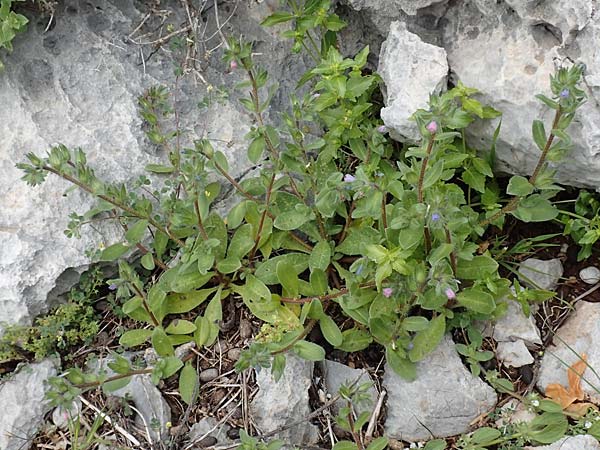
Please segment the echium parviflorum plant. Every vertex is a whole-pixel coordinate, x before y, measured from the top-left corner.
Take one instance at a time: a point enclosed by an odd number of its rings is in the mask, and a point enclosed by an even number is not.
[[[134,368],[121,356],[111,364],[116,376],[94,376],[73,368],[67,378],[74,386],[62,386],[63,393],[96,386],[105,381],[118,388],[131,373],[152,372],[156,381],[180,372],[181,398],[191,403],[197,390],[195,366],[174,356],[174,346],[192,341],[199,347],[212,345],[218,337],[223,303],[241,298],[250,312],[264,323],[260,334],[239,360],[236,368],[271,367],[277,377],[283,372],[287,351],[313,361],[325,358],[324,346],[306,339],[317,325],[329,346],[348,352],[359,351],[374,343],[384,347],[389,365],[405,379],[416,378],[415,363],[426,357],[450,329],[464,328],[475,343],[481,342],[472,322],[499,316],[506,307],[500,299],[508,293],[511,282],[499,275],[497,262],[477,244],[489,224],[501,226],[507,213],[525,222],[551,220],[558,212],[549,200],[558,190],[550,163],[560,159],[571,143],[566,131],[585,95],[578,87],[582,67],[561,68],[551,79],[551,97],[539,97],[556,115],[548,131],[537,119],[533,124],[533,140],[539,148],[539,161],[531,177],[513,176],[506,191],[514,197],[503,204],[489,161],[467,144],[464,131],[475,119],[494,119],[500,113],[473,98],[477,91],[459,84],[441,95],[431,95],[428,109],[417,110],[413,117],[422,135],[421,141],[400,151],[388,138],[372,99],[381,79],[366,70],[368,47],[349,59],[338,52],[334,37],[341,24],[325,1],[313,1],[265,20],[267,25],[291,21],[296,43],[309,49],[317,64],[302,77],[303,95],[292,96],[290,111],[281,115],[278,127],[264,118],[275,89],[266,71],[255,62],[251,44],[230,38],[223,57],[231,69],[246,72],[248,96],[240,100],[255,124],[248,135],[248,158],[261,167],[259,175],[238,181],[230,174],[228,158],[217,144],[203,138],[190,147],[178,147],[180,130],[165,130],[164,114],[168,111],[168,90],[155,88],[141,98],[140,105],[153,141],[164,147],[169,155],[164,164],[146,167],[162,180],[158,189],[144,176],[132,189],[100,180],[86,161],[85,152],[56,145],[45,158],[29,153],[27,163],[19,164],[29,185],[40,185],[50,172],[80,187],[98,200],[97,206],[83,216],[72,215],[69,234],[98,213],[116,220],[124,229],[122,240],[102,250],[99,260],[119,262],[119,277],[108,281],[115,288],[124,312],[139,325],[120,336],[123,347],[137,347],[150,342],[162,360],[153,368]],[[233,186],[240,199],[224,218],[210,208],[221,189],[214,177]],[[482,359],[474,345],[464,349],[475,364]],[[139,264],[129,263],[132,249],[143,255]]]

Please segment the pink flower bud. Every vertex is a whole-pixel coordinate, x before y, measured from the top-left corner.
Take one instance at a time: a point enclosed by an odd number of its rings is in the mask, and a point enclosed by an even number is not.
[[[232,70],[232,71],[236,69],[237,69],[238,65],[236,61],[234,60],[233,59],[230,63],[230,70]]]
[[[433,121],[431,121],[426,127],[426,128],[431,134],[435,134],[436,133],[438,129],[438,125],[437,122]]]
[[[454,291],[450,288],[447,288],[445,291],[446,297],[447,295],[448,300],[452,300],[456,299],[456,295]]]
[[[383,288],[382,293],[383,296],[387,298],[389,298],[392,296],[393,292],[393,288],[389,287],[385,287],[387,288]]]

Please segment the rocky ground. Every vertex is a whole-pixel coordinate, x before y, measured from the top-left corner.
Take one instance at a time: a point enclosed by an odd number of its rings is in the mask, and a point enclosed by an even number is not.
[[[31,150],[41,151],[58,142],[85,148],[98,173],[112,180],[131,181],[138,176],[147,162],[159,162],[164,155],[144,137],[136,99],[148,87],[160,83],[179,88],[176,105],[186,141],[205,136],[221,140],[236,178],[254,169],[245,156],[249,122],[230,86],[241,80],[220,61],[223,34],[241,34],[255,41],[259,60],[281,85],[269,115],[275,122],[308,61],[291,53],[276,29],[263,29],[258,23],[271,12],[272,2],[239,1],[202,2],[207,10],[191,22],[181,2],[87,1],[60,1],[52,17],[28,11],[32,26],[16,40],[14,53],[6,58],[6,72],[0,78],[0,193],[0,323],[27,323],[56,303],[90,265],[85,250],[113,241],[117,230],[100,223],[78,241],[64,237],[69,212],[87,210],[92,200],[74,191],[63,197],[66,185],[55,180],[34,191],[21,182],[14,166]],[[331,420],[340,403],[333,401],[342,382],[371,378],[369,427],[372,435],[386,434],[397,441],[395,445],[457,435],[489,422],[485,415],[509,400],[471,373],[454,347],[461,336],[447,336],[438,349],[419,365],[417,381],[408,384],[389,370],[376,347],[356,355],[330,352],[328,361],[316,364],[290,357],[283,378],[276,384],[267,372],[236,374],[233,365],[260,325],[232,304],[231,320],[217,344],[197,357],[202,382],[196,407],[187,409],[168,382],[155,387],[147,375],[136,375],[129,385],[110,396],[95,391],[81,397],[82,428],[89,428],[97,416],[105,419],[99,434],[109,442],[96,448],[165,448],[183,435],[183,448],[235,447],[241,428],[253,427],[260,436],[279,437],[296,446],[330,448],[335,439],[347,437]],[[597,169],[600,69],[594,46],[600,27],[595,1],[538,1],[346,0],[336,8],[351,25],[343,34],[343,50],[353,54],[365,44],[372,45],[371,68],[379,71],[385,83],[382,117],[396,140],[414,140],[416,130],[407,117],[426,102],[428,94],[459,80],[482,91],[482,98],[505,112],[497,150],[501,169],[513,173],[528,173],[535,163],[529,148],[531,119],[542,111],[532,94],[546,90],[548,76],[559,62],[582,61],[587,64],[586,81],[590,100],[575,123],[573,155],[558,171],[565,185],[596,187],[600,181]],[[573,243],[557,251],[542,250],[518,264],[523,282],[557,292],[560,301],[550,301],[526,317],[519,305],[510,301],[507,315],[494,323],[482,324],[489,348],[495,352],[494,364],[522,390],[535,385],[542,394],[550,383],[567,384],[567,368],[584,352],[591,367],[600,369],[600,312],[596,255],[582,266],[572,258]],[[0,380],[0,449],[65,448],[69,438],[63,411],[49,409],[44,400],[48,377],[60,372],[60,361],[49,359],[20,366]],[[93,347],[78,350],[80,360],[93,351],[104,358],[115,345],[115,330],[125,323],[100,310],[105,319]],[[540,449],[600,449],[600,444],[590,436],[574,436]],[[183,37],[192,28],[197,39],[192,52],[172,44],[172,37]],[[471,138],[486,148],[494,130],[475,125]],[[590,369],[582,387],[592,402],[598,402],[595,376]],[[181,67],[186,74],[175,81],[174,68]],[[128,356],[151,361],[152,354]],[[514,403],[515,417],[523,408]]]

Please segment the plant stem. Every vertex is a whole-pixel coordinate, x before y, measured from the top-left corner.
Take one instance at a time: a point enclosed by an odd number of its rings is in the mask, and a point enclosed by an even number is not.
[[[141,299],[142,300],[142,304],[144,308],[150,317],[150,318],[155,326],[159,326],[161,324],[160,323],[154,314],[151,310],[147,301],[147,298],[145,293],[136,286],[135,287],[135,283],[131,283],[131,285]]]
[[[205,241],[209,239],[209,237],[204,227],[199,207],[199,203],[197,197],[194,200],[194,206],[197,218],[199,229],[201,234]]]
[[[267,215],[271,197],[276,175],[275,171],[274,171],[270,180],[269,185],[267,191],[265,202],[265,208],[261,215],[261,216],[256,236],[254,245],[249,255],[249,259],[252,260],[259,245],[264,225],[265,218]]]
[[[560,106],[556,111],[551,130],[541,155],[535,168],[534,171],[528,180],[530,184],[534,185],[546,161],[546,158],[552,144],[555,136],[552,131],[555,129],[562,115],[562,110]],[[488,225],[507,213],[514,211],[522,197],[518,196],[514,196],[501,210],[479,223],[480,226],[484,226]]]
[[[185,246],[184,242],[174,236],[164,227],[157,222],[151,217],[143,215],[134,209],[126,205],[121,203],[114,199],[103,194],[96,193],[93,189],[76,178],[65,173],[59,171],[50,166],[44,165],[42,169],[55,174],[61,177],[94,196],[103,200],[130,214],[135,217],[146,220],[154,227],[168,236],[181,247]]]
[[[382,191],[381,210],[382,222],[384,234],[388,226],[387,216],[386,209],[386,193]]]
[[[454,248],[450,254],[450,258],[451,266],[453,271],[453,275],[456,276],[457,271],[457,267],[456,254]],[[445,232],[446,242],[451,245],[452,245],[452,238],[449,229],[446,227],[444,227]]]
[[[419,203],[423,203],[424,198],[423,192],[423,188],[424,178],[426,171],[429,159],[432,152],[435,137],[435,133],[432,133],[427,147],[426,154],[422,162],[417,188],[418,200]],[[425,251],[426,255],[430,252],[432,243],[431,238],[430,232],[426,223],[424,227],[424,231]]]

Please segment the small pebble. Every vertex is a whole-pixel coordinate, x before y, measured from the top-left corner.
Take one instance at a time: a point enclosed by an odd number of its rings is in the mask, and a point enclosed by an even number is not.
[[[218,439],[213,436],[208,436],[197,442],[196,443],[197,446],[201,448],[213,447],[214,446],[218,443]]]
[[[215,368],[211,368],[204,370],[200,373],[199,377],[202,382],[209,382],[213,380],[219,376],[219,371]]]
[[[240,358],[241,352],[242,351],[238,348],[231,348],[227,353],[227,357],[232,361],[236,361]]]
[[[246,339],[251,338],[252,336],[252,328],[251,324],[248,320],[244,319],[243,318],[240,322],[239,326],[240,334],[241,338]]]
[[[583,269],[578,273],[582,281],[588,284],[592,285],[600,282],[600,270],[594,266],[590,266]]]

